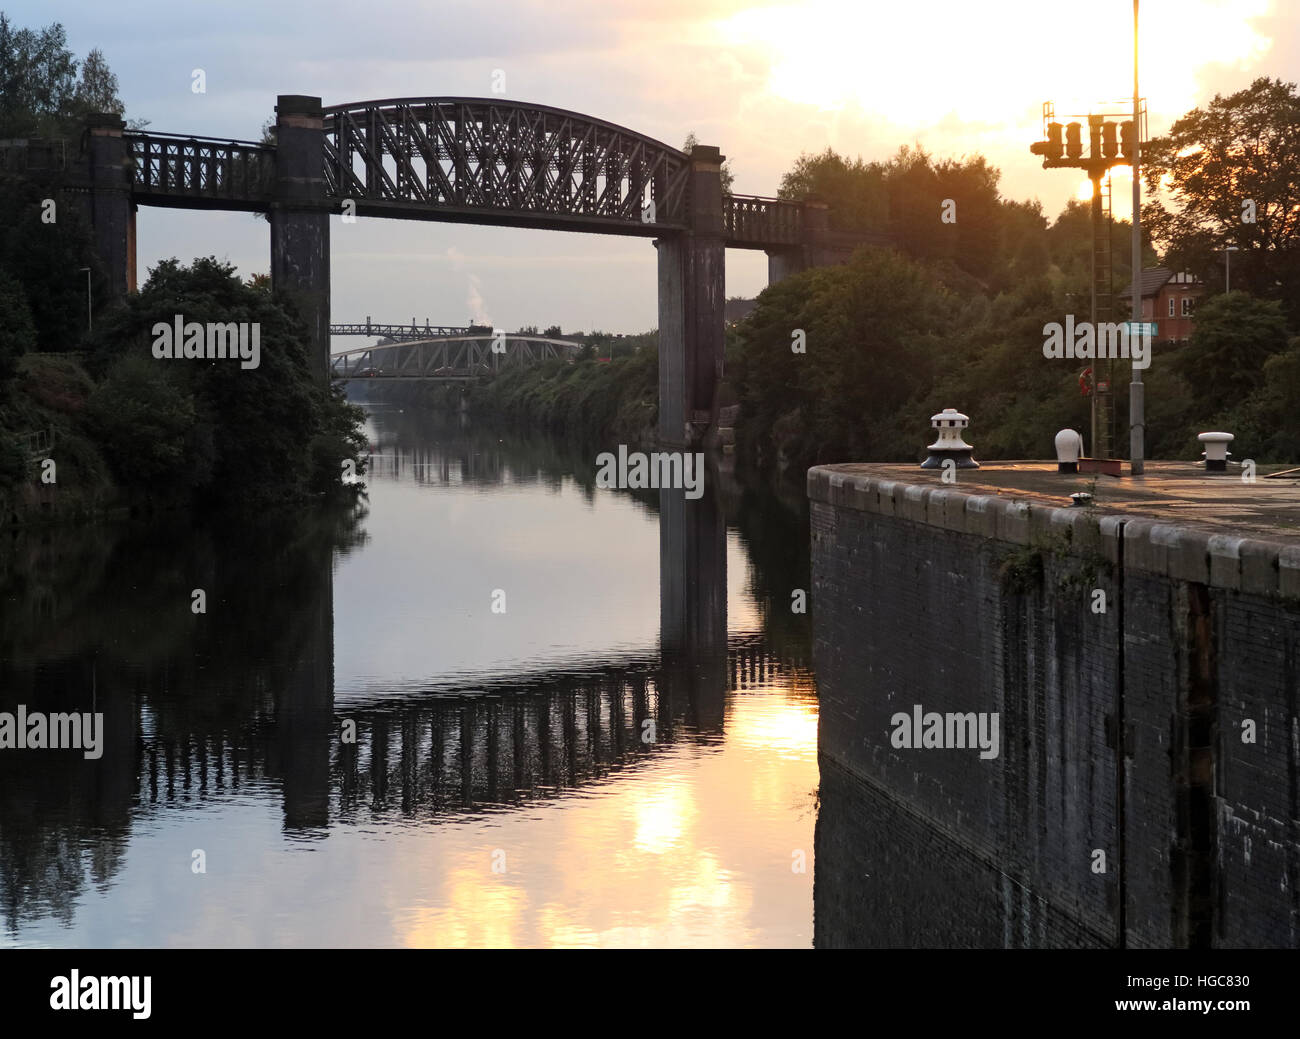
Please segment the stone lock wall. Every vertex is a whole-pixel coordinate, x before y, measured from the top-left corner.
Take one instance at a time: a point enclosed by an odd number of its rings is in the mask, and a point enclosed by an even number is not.
[[[818,846],[818,944],[959,945],[1295,946],[1300,943],[1297,678],[1300,637],[1300,553],[1295,542],[1227,537],[1204,526],[1171,524],[1098,509],[1061,508],[827,467],[810,470],[815,665],[820,683],[823,790]],[[998,712],[1000,753],[990,760],[971,749],[907,749],[893,746],[891,717],[918,704],[927,712]],[[866,925],[847,910],[855,904],[881,908]],[[1098,589],[1105,594],[1106,612],[1095,612]],[[1251,720],[1255,742],[1242,742]]]

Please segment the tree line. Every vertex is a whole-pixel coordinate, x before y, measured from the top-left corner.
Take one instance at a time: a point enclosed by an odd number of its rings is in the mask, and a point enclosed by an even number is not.
[[[364,440],[358,430],[361,414],[310,370],[304,326],[295,311],[272,293],[265,275],[242,281],[229,264],[203,257],[186,267],[174,258],[152,268],[141,291],[112,306],[105,273],[94,252],[90,227],[72,196],[62,192],[59,172],[0,169],[0,524],[14,515],[37,478],[27,451],[31,435],[52,436],[58,498],[90,513],[118,504],[134,509],[196,505],[253,509],[326,495],[352,496],[360,485],[345,480],[347,462],[359,474]],[[62,25],[16,30],[0,12],[0,138],[63,137],[75,153],[85,117],[92,112],[124,112],[116,78],[97,49],[79,63],[68,49]],[[151,328],[158,321],[170,323],[178,313],[188,321],[257,323],[261,332],[261,363],[251,370],[220,361],[162,362],[151,356]],[[87,311],[87,290],[96,305],[92,332]]]
[[[979,458],[1050,457],[1055,433],[1065,427],[1088,431],[1090,402],[1079,390],[1078,366],[1042,357],[1043,325],[1089,309],[1092,241],[1089,206],[1073,201],[1049,224],[1039,204],[1003,199],[997,171],[982,157],[937,161],[920,149],[905,147],[885,163],[850,160],[831,151],[801,157],[782,181],[783,198],[818,197],[829,204],[832,228],[890,232],[898,248],[861,250],[847,265],[810,270],[769,287],[737,331],[727,366],[742,406],[736,444],[743,460],[763,470],[800,472],[810,464],[853,460],[910,461],[924,457],[931,413],[954,406],[972,416],[969,436]],[[1223,428],[1237,434],[1236,453],[1263,461],[1295,461],[1300,454],[1300,424],[1287,404],[1300,389],[1300,270],[1297,227],[1300,215],[1300,98],[1294,85],[1264,79],[1185,115],[1147,150],[1143,171],[1150,200],[1143,208],[1144,266],[1163,264],[1199,275],[1207,287],[1189,344],[1156,344],[1147,382],[1147,457],[1191,460],[1199,455],[1196,432]],[[1116,291],[1130,283],[1128,221],[1116,221],[1111,231]],[[1115,364],[1115,444],[1127,445],[1127,364]],[[1239,247],[1232,259],[1233,292],[1222,292],[1223,246]],[[805,332],[806,354],[791,350],[794,329]],[[948,199],[955,201],[955,223],[940,220]]]

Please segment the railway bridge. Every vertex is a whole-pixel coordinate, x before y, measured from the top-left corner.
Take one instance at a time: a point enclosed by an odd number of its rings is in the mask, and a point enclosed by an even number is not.
[[[322,380],[330,374],[330,218],[384,217],[638,236],[652,239],[658,253],[659,437],[665,444],[699,444],[716,420],[718,386],[723,369],[726,248],[757,249],[768,253],[770,281],[810,266],[843,261],[858,244],[884,238],[831,232],[824,203],[723,193],[719,147],[696,145],[689,154],[616,124],[570,111],[501,99],[418,97],[363,101],[325,107],[316,96],[280,95],[277,99],[274,144],[128,129],[117,115],[90,116],[79,155],[62,152],[64,186],[83,197],[94,228],[96,250],[109,275],[113,296],[124,295],[135,286],[135,213],[138,205],[266,212],[271,226],[271,276],[275,291],[295,304],[308,329],[311,355]]]

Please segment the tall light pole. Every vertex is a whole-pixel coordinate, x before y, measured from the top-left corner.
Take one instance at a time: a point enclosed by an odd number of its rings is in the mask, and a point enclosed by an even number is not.
[[[87,305],[88,333],[93,331],[92,316],[91,281],[91,267],[84,267],[79,269],[87,273]]]
[[[1141,193],[1139,176],[1142,129],[1140,119],[1138,56],[1139,0],[1133,1],[1133,105],[1134,137],[1132,161],[1132,268],[1131,319],[1135,326],[1143,320],[1141,283],[1142,261],[1140,218]],[[1130,463],[1132,476],[1144,474],[1145,428],[1144,389],[1141,370],[1134,364],[1130,386]]]
[[[1234,246],[1228,246],[1221,250],[1225,253],[1225,294],[1230,293],[1230,253],[1233,251],[1238,251],[1238,247]]]

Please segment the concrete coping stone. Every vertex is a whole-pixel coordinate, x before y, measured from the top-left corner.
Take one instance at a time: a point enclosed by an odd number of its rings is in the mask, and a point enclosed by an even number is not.
[[[1300,598],[1300,543],[1262,537],[1232,535],[1194,520],[1172,522],[1127,511],[1108,511],[1104,505],[1085,508],[1063,507],[960,487],[899,479],[814,466],[807,474],[808,493],[811,500],[1018,545],[1030,544],[1037,538],[1067,531],[1076,549],[1092,548],[1117,565],[1122,536],[1124,568],[1255,594]]]

